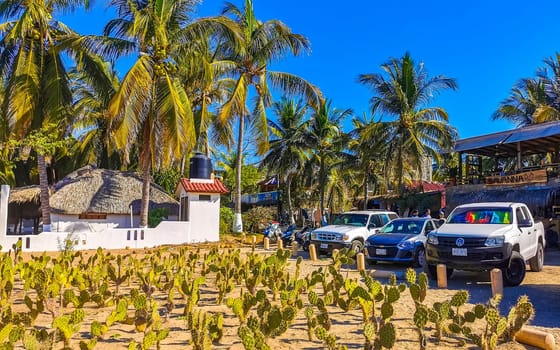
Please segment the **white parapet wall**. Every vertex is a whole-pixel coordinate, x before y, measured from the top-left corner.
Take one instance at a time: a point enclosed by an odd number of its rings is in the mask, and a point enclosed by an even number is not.
[[[9,251],[18,240],[22,240],[22,250],[29,252],[60,251],[68,247],[74,250],[84,250],[101,248],[105,249],[148,248],[163,245],[170,245],[218,241],[220,237],[211,237],[201,234],[191,234],[190,222],[164,221],[154,228],[127,228],[123,229],[113,228],[98,232],[46,232],[35,235],[0,235],[0,243],[3,251]]]
[[[188,221],[162,221],[156,228],[117,228],[107,227],[106,229],[94,232],[83,231],[63,232],[45,232],[34,235],[7,235],[7,215],[9,191],[9,186],[2,185],[0,196],[0,239],[1,251],[5,252],[11,250],[14,244],[21,240],[22,250],[28,252],[60,251],[66,248],[81,250],[96,249],[100,247],[104,249],[147,248],[163,245],[172,245],[192,243],[213,242],[219,241],[219,232],[215,230],[206,230],[202,229],[192,230],[192,224]]]

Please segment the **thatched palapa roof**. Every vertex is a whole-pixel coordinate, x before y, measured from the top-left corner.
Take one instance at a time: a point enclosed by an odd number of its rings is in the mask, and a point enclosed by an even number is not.
[[[37,185],[33,185],[29,186],[21,187],[17,188],[13,188],[10,190],[9,201],[10,204],[14,203],[15,204],[31,203],[39,205],[40,203],[40,187]]]
[[[142,179],[137,173],[103,169],[96,169],[92,167],[84,167],[68,175],[62,180],[55,184],[55,193],[49,198],[52,213],[67,214],[97,213],[114,214],[130,214],[130,206],[135,216],[140,213],[142,190]],[[161,187],[152,182],[150,190],[150,209],[161,208],[167,208],[169,215],[178,215],[179,202],[166,193]]]

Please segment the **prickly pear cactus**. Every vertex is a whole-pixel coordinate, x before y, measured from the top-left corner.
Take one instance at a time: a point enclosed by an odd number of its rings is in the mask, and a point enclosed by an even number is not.
[[[514,339],[516,333],[520,331],[523,326],[533,317],[534,313],[534,308],[528,297],[524,295],[518,298],[516,305],[511,308],[508,314],[507,319],[507,328],[504,334],[504,338],[506,341],[510,341]]]

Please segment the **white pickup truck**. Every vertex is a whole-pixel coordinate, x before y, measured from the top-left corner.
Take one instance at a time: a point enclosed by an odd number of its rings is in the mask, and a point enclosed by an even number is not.
[[[365,211],[352,211],[343,213],[335,217],[331,225],[318,228],[311,232],[311,243],[314,244],[319,254],[330,254],[335,249],[349,248],[358,253],[363,251],[365,240],[379,228],[399,216],[394,212],[383,210],[369,210]]]
[[[424,267],[430,278],[436,279],[436,264],[443,264],[447,265],[447,273],[450,277],[454,269],[477,271],[489,270],[496,268],[502,269],[505,284],[511,286],[519,285],[524,280],[526,269],[526,261],[528,261],[532,271],[541,271],[543,267],[545,240],[545,232],[542,222],[535,222],[530,211],[524,203],[487,202],[467,204],[456,207],[451,213],[445,223],[428,235],[425,256],[426,263]]]

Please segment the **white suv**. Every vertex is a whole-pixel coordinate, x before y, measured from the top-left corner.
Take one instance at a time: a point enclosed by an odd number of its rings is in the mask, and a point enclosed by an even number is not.
[[[353,249],[356,253],[362,252],[365,240],[377,229],[383,226],[390,221],[399,217],[395,212],[384,210],[369,210],[365,211],[354,211],[342,213],[336,217],[331,225],[326,226],[315,229],[311,234],[311,243],[315,245],[319,254],[331,253],[333,249],[349,248]]]

